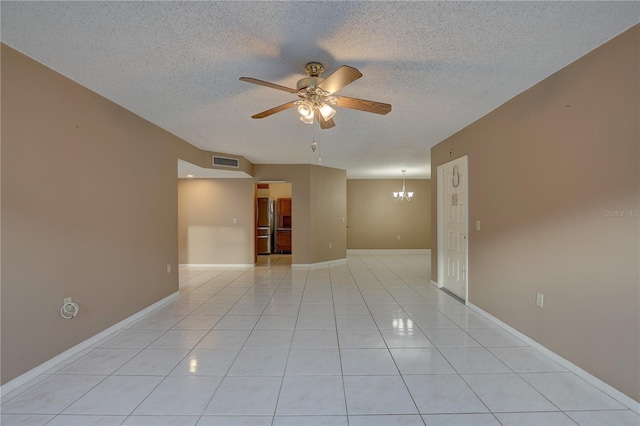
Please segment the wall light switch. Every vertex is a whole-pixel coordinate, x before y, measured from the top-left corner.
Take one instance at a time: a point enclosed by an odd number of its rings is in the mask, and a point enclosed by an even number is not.
[[[536,305],[542,308],[544,303],[544,295],[541,293],[537,293],[536,301]]]
[[[171,264],[167,264],[166,269],[167,273],[171,273],[172,268]]]
[[[481,228],[480,220],[477,220],[476,223],[476,230],[478,230],[478,232]]]
[[[235,216],[233,219],[233,224],[237,224],[237,219]]]
[[[332,248],[332,244],[330,241],[329,246],[330,250]]]

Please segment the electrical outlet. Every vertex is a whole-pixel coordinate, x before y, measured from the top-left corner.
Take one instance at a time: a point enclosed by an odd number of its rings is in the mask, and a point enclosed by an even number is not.
[[[237,224],[237,219],[235,216],[233,219],[233,224]]]
[[[537,293],[536,301],[536,305],[542,308],[544,303],[544,294],[540,293]]]
[[[172,268],[171,264],[167,264],[166,271],[167,269],[167,273],[171,273]]]

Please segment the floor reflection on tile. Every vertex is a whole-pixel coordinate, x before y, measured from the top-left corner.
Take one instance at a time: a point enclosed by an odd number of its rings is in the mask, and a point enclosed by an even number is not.
[[[537,351],[430,284],[430,256],[423,254],[349,254],[346,263],[310,269],[291,269],[291,255],[260,256],[256,268],[180,268],[180,297],[7,394],[2,399],[1,425],[262,425],[266,426],[341,425],[542,425],[640,425],[640,416]]]

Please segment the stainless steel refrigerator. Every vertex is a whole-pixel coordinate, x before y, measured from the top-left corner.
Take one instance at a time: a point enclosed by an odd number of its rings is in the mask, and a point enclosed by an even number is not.
[[[256,217],[257,235],[257,254],[271,254],[272,250],[272,242],[274,223],[274,203],[270,198],[260,197],[257,200],[257,213]]]

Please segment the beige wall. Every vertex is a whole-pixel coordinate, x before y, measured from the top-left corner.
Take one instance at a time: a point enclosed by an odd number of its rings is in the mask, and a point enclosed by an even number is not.
[[[402,190],[402,180],[391,179],[385,180],[371,180],[349,179],[347,183],[347,202],[348,220],[347,249],[427,249],[431,247],[431,189],[430,180],[406,180],[406,190],[414,192],[414,197],[410,202],[393,200],[392,192]]]
[[[344,224],[332,218],[346,216],[346,172],[342,170],[310,165],[276,165],[254,164],[254,180],[280,180],[291,183],[292,213],[292,263],[305,265],[321,262],[346,258],[346,234]],[[328,249],[328,242],[332,242],[334,248]],[[325,237],[330,238],[335,241],[325,241]],[[319,225],[312,222],[319,221]],[[326,242],[326,249],[322,247]]]
[[[258,196],[269,196],[273,198],[292,197],[292,263],[305,265],[346,258],[346,227],[341,218],[346,218],[346,171],[312,165],[254,165],[255,179],[181,179],[179,185],[179,253],[180,263],[197,264],[244,264],[253,263],[254,249],[253,218],[254,180],[285,180],[284,184],[270,184],[270,189],[255,190]],[[232,225],[232,218],[238,216],[238,224]]]
[[[307,264],[312,263],[312,255],[309,249],[308,243],[310,234],[310,215],[309,213],[310,165],[276,165],[254,164],[254,177],[256,181],[263,180],[279,180],[291,183],[292,195],[292,262],[299,264]]]
[[[347,197],[346,190],[346,171],[327,167],[311,166],[310,205],[311,230],[309,243],[311,252],[313,256],[313,263],[342,259],[346,258],[346,222],[347,210],[346,201]]]
[[[292,187],[291,183],[274,183],[269,185],[269,197],[275,200],[279,198],[292,198]]]
[[[432,176],[436,177],[437,166],[457,157],[469,155],[469,218],[472,224],[481,219],[481,231],[469,230],[469,301],[636,400],[640,400],[639,232],[639,107],[639,52],[640,28],[637,26],[526,91],[432,149]],[[432,226],[436,229],[436,179],[433,179]],[[536,292],[544,293],[544,309],[535,305]],[[433,256],[432,279],[437,277],[437,256]],[[437,248],[435,231],[432,236],[432,248]]]
[[[178,185],[178,226],[179,260],[180,264],[254,264],[254,235],[255,231],[254,212],[254,183],[252,179],[180,179]],[[236,217],[236,224],[232,222]]]
[[[2,44],[2,156],[2,228],[1,383],[5,383],[176,291],[178,287],[178,194],[177,159],[211,168],[211,152],[201,150]],[[345,171],[306,165],[287,165],[255,166],[238,155],[241,170],[255,175],[255,179],[214,180],[210,185],[185,184],[181,194],[195,206],[198,190],[217,198],[219,209],[207,204],[201,212],[191,211],[187,216],[194,226],[204,226],[235,241],[240,239],[229,263],[253,263],[253,216],[254,182],[258,180],[283,180],[292,183],[294,263],[307,264],[346,257],[344,225],[330,224],[326,230],[312,229],[311,220],[325,221],[324,213],[312,217],[311,210],[324,206],[331,216],[346,216]],[[198,253],[193,253],[183,237],[190,231],[181,221],[181,253],[185,249],[186,262],[228,263],[217,247],[196,246]],[[80,306],[80,315],[72,321],[61,319],[59,311],[65,297],[72,297]],[[330,253],[314,248],[315,240],[326,232],[335,244]],[[327,209],[326,201],[332,202],[336,193],[343,198]],[[238,226],[226,228],[224,223],[231,222],[238,217]],[[327,180],[327,187],[319,189],[319,179]],[[202,216],[208,211],[215,216],[205,221]]]
[[[177,291],[177,151],[186,144],[165,131],[2,44],[1,150],[2,220],[1,382],[6,382],[161,299]],[[64,298],[70,296],[80,307],[80,314],[70,322],[58,314]],[[172,264],[172,273],[166,273],[167,264]]]
[[[269,188],[256,188],[256,197],[268,197],[274,200],[281,198],[291,198],[292,194],[292,187],[291,183],[285,182],[281,183],[272,183],[268,184]]]

